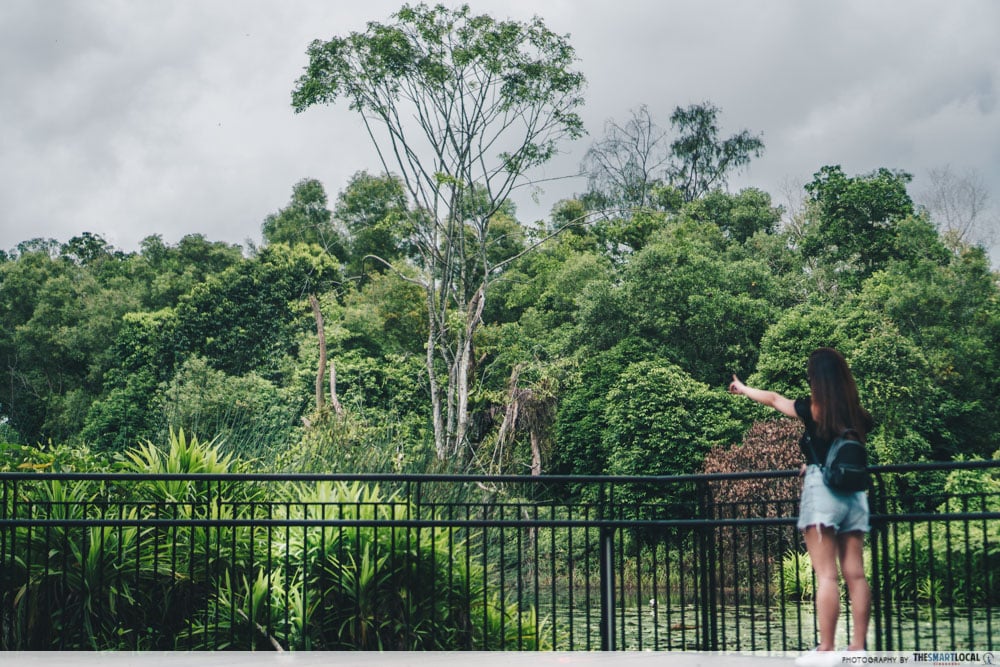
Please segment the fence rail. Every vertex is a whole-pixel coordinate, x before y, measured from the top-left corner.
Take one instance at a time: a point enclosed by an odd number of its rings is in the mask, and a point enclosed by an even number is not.
[[[649,477],[377,475],[228,475],[0,473],[0,649],[9,650],[72,649],[449,650],[798,650],[815,645],[814,581],[795,523],[799,480],[793,470],[758,473]],[[873,523],[865,554],[874,596],[869,646],[876,650],[998,649],[996,605],[1000,599],[1000,524],[999,461],[876,467],[870,498]],[[846,637],[851,624],[845,601],[839,630]]]

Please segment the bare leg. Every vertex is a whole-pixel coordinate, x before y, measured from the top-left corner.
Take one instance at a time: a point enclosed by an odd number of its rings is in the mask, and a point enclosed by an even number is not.
[[[858,530],[838,535],[840,568],[848,588],[853,622],[852,639],[848,647],[849,650],[863,650],[866,645],[866,638],[870,617],[870,608],[871,594],[869,585],[865,577],[863,559],[864,534]]]
[[[816,606],[819,625],[820,642],[818,647],[819,651],[832,651],[835,647],[835,633],[839,613],[840,599],[837,562],[838,546],[838,539],[832,527],[812,525],[802,531],[816,579]]]

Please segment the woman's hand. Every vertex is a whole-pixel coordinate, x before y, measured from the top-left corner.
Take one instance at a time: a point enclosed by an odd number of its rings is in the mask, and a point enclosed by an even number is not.
[[[732,375],[733,379],[729,386],[729,392],[737,395],[745,393],[746,386],[739,379],[735,374]]]

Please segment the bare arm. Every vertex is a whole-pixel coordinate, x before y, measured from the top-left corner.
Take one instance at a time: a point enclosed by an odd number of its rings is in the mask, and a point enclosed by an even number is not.
[[[757,402],[770,407],[787,416],[792,417],[797,417],[794,405],[794,401],[776,392],[746,386],[734,373],[733,380],[728,387],[731,394],[743,395]]]

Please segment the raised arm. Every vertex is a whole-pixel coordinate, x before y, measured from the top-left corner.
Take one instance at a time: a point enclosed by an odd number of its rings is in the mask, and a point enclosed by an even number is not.
[[[794,401],[776,392],[746,386],[734,373],[733,380],[729,386],[729,391],[734,394],[743,395],[754,401],[773,408],[784,415],[791,417],[797,417],[794,405]]]

